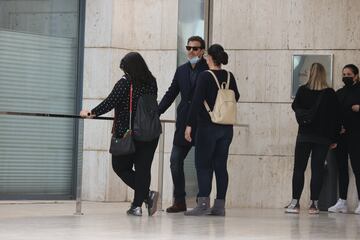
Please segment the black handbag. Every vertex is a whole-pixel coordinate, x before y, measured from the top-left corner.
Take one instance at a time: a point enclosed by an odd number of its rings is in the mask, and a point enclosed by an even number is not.
[[[130,97],[129,118],[129,128],[122,138],[119,138],[115,137],[115,133],[112,137],[109,151],[112,155],[116,156],[125,155],[131,154],[135,152],[135,147],[133,139],[132,129],[131,125],[132,105],[132,97],[133,87],[131,82],[130,87]],[[114,123],[115,125],[116,120],[115,118]]]
[[[309,109],[296,109],[295,114],[296,119],[299,125],[302,126],[308,125],[312,123],[318,110],[319,106],[324,94],[325,90],[323,90],[320,94],[319,99],[318,97],[317,101],[314,106]]]

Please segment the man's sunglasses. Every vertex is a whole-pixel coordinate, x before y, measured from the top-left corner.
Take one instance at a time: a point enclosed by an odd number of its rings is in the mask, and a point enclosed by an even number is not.
[[[202,48],[200,47],[186,46],[186,50],[189,51],[192,49],[193,51],[197,51]]]

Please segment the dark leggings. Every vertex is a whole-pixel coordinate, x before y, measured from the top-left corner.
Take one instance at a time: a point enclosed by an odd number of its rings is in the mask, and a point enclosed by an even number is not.
[[[151,167],[154,155],[158,142],[158,138],[150,142],[143,142],[135,141],[136,152],[134,154],[119,156],[112,156],[112,165],[115,172],[125,183],[135,191],[134,195],[134,199],[132,205],[136,207],[141,206],[145,199],[147,198],[149,190],[151,178]],[[134,172],[133,167],[136,167]]]
[[[228,179],[227,162],[229,149],[233,136],[233,127],[231,126],[210,124],[203,124],[198,127],[196,135],[195,158],[195,164],[197,172],[198,185],[199,189],[198,197],[209,197],[211,192],[213,175],[215,172],[216,181],[217,199],[225,199],[228,186]]]
[[[339,198],[346,200],[347,196],[349,181],[348,156],[350,156],[350,160],[354,175],[355,175],[356,184],[358,196],[360,200],[360,137],[356,137],[350,138],[346,135],[342,135],[338,143],[336,150],[336,157],[338,166],[339,178]]]
[[[304,175],[307,165],[310,154],[311,154],[311,181],[310,185],[311,197],[310,195],[311,200],[318,200],[320,192],[322,185],[324,169],[324,165],[329,147],[328,145],[324,144],[320,144],[308,142],[297,142],[295,148],[295,159],[294,166],[292,183],[293,193],[293,199],[300,199],[304,184]]]

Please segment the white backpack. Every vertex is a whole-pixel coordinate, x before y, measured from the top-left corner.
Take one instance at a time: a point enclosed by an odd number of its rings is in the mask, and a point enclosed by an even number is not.
[[[229,89],[230,79],[230,74],[231,73],[227,72],[227,83],[223,82],[220,87],[219,82],[215,74],[211,70],[207,70],[213,76],[218,88],[217,96],[215,102],[214,107],[212,111],[206,101],[204,101],[204,105],[210,116],[212,122],[214,123],[226,125],[232,125],[236,123],[237,108],[236,103],[235,94],[233,90]]]

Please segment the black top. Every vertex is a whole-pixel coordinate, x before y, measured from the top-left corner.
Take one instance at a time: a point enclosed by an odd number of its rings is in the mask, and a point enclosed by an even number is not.
[[[119,138],[123,136],[125,132],[129,129],[129,108],[130,100],[129,96],[130,92],[130,81],[128,77],[123,76],[115,85],[109,96],[93,109],[92,108],[91,113],[97,116],[104,114],[110,111],[115,108],[114,132],[115,136]],[[157,96],[157,85],[155,80],[147,83],[141,83],[138,85],[133,84],[132,117],[132,127],[133,125],[134,117],[136,114],[137,103],[139,98],[144,94],[148,94]]]
[[[201,123],[212,123],[209,114],[206,109],[203,103],[205,99],[211,110],[213,109],[218,91],[218,87],[215,81],[213,76],[209,72],[205,71],[200,74],[194,95],[193,102],[191,105],[189,116],[187,122],[187,126],[193,126],[198,120],[199,124]],[[220,85],[227,80],[227,70],[210,70],[215,74],[218,79]],[[230,72],[230,80],[229,89],[232,89],[235,93],[236,102],[240,97],[240,96],[235,79],[232,73]]]
[[[360,104],[360,84],[359,82],[354,85],[350,86],[345,86],[337,91],[337,94],[340,105],[341,111],[341,122],[346,131],[346,135],[360,137],[360,112],[356,112],[352,111],[352,106]]]
[[[176,122],[176,127],[173,141],[174,145],[183,146],[188,146],[194,144],[194,141],[191,143],[185,140],[184,135],[186,125],[186,121],[196,84],[200,73],[208,69],[208,67],[205,60],[202,58],[195,66],[193,69],[190,63],[190,61],[178,67],[176,71],[173,79],[171,85],[159,104],[159,110],[160,114],[164,113],[171,105],[179,94],[180,93],[181,97],[181,101],[177,107]],[[196,133],[196,127],[193,128],[192,135]]]
[[[339,135],[340,130],[339,111],[339,104],[335,92],[332,88],[328,88],[321,90],[310,90],[307,86],[303,85],[298,90],[295,98],[292,104],[292,108],[295,112],[299,109],[309,109],[316,104],[318,97],[320,97],[321,92],[323,92],[323,95],[317,111],[311,124],[307,125],[303,125],[299,126],[298,133],[297,141],[302,142],[312,142],[322,144],[327,144],[336,143]]]

